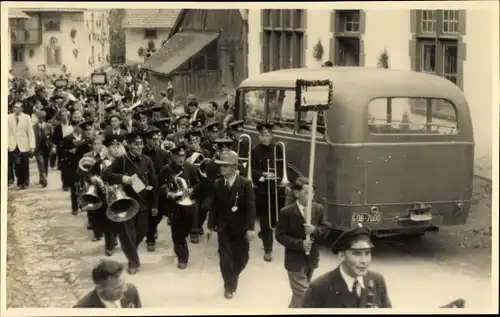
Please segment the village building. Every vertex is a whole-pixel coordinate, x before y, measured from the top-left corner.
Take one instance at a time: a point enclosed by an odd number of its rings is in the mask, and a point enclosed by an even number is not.
[[[331,61],[336,66],[387,67],[391,69],[411,70],[431,73],[447,78],[458,86],[466,95],[472,114],[476,144],[476,161],[491,165],[493,92],[492,79],[493,74],[491,45],[494,16],[489,9],[470,10],[259,10],[248,10],[248,75],[252,76],[265,72],[287,68],[320,67],[326,61]],[[411,110],[418,114],[417,108]]]
[[[178,97],[191,93],[195,93],[199,98],[212,97],[227,89],[232,90],[247,76],[246,31],[246,23],[244,14],[239,10],[182,9],[165,43],[146,61],[144,68],[149,71],[151,85],[156,96],[171,83]]]
[[[127,65],[143,64],[146,58],[154,54],[169,37],[181,11],[180,9],[125,9],[124,16],[122,22],[122,27],[125,33],[125,59]]]
[[[28,76],[58,75],[70,72],[72,77],[83,76],[89,76],[94,70],[106,67],[109,63],[109,39],[108,10],[66,9],[59,9],[29,8],[15,9],[9,8],[9,37],[11,50],[9,56],[10,68],[14,75],[23,77]],[[20,12],[25,14],[25,18],[19,18]]]

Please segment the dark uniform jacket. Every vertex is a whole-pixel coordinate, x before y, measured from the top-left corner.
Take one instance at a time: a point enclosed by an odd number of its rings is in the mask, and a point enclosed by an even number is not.
[[[171,158],[170,153],[160,147],[159,146],[153,149],[152,149],[147,146],[145,146],[143,150],[143,154],[147,155],[153,162],[157,176],[160,172],[163,167],[171,163]]]
[[[122,184],[122,179],[123,175],[132,176],[135,174],[140,178],[146,187],[151,186],[151,190],[144,189],[140,193],[136,193],[130,185],[122,185],[128,197],[135,199],[139,204],[139,211],[145,211],[151,208],[151,209],[158,208],[158,189],[155,169],[152,160],[147,156],[143,154],[136,156],[128,153],[122,156],[117,157],[111,166],[102,172],[102,179],[106,182],[112,185],[118,184]]]
[[[256,190],[256,195],[268,195],[268,186],[267,181],[259,182],[259,178],[263,176],[263,172],[267,172],[268,165],[267,161],[269,158],[269,167],[274,169],[274,144],[270,144],[268,147],[262,144],[257,144],[252,148],[251,159],[253,183],[257,186]],[[282,154],[279,149],[276,153],[280,158]],[[278,175],[281,175],[281,169],[278,164]],[[275,188],[272,185],[271,188]]]
[[[209,151],[210,153],[210,158],[212,158],[215,154],[217,150],[217,144],[209,140],[205,140],[201,142],[200,146],[205,149]]]
[[[370,303],[379,308],[391,308],[391,304],[384,279],[382,275],[373,271],[369,271],[363,279],[365,287],[362,292],[361,297],[361,303],[357,306],[355,297],[348,288],[340,272],[340,268],[338,266],[336,269],[325,274],[312,281],[304,296],[301,307],[306,308],[368,308]]]
[[[121,300],[120,300],[122,308],[141,308],[142,306],[140,298],[136,287],[131,284],[127,284],[127,289],[124,294]],[[107,308],[104,304],[100,299],[97,293],[96,288],[88,293],[73,306],[73,308]]]
[[[183,178],[187,183],[188,188],[193,188],[193,193],[192,197],[193,199],[196,195],[200,181],[198,177],[197,172],[194,166],[188,163],[186,163],[182,166],[177,165],[174,161],[162,168],[158,176],[158,183],[160,194],[162,211],[167,213],[169,217],[175,216],[177,209],[176,199],[167,199],[167,192],[174,192],[180,190],[174,182],[174,176],[180,173],[179,177]]]
[[[113,135],[113,131],[114,132],[111,126],[110,125],[103,127],[103,134],[104,136]],[[124,136],[129,133],[128,132],[120,127],[119,132],[119,136]]]
[[[214,185],[213,202],[208,218],[207,228],[221,233],[228,226],[230,231],[234,234],[245,232],[250,230],[254,230],[256,214],[255,203],[255,194],[251,182],[247,179],[241,176],[237,175],[230,191],[225,184],[225,178],[218,178]],[[237,205],[237,210],[233,212],[232,207]]]
[[[79,160],[83,157],[83,155],[91,150],[90,144],[82,138],[80,141],[76,140],[74,134],[71,134],[63,138],[61,149],[63,153],[62,155],[65,160],[67,160],[68,169],[67,172],[68,173],[67,177],[71,182],[75,182],[79,179],[77,173],[77,169]],[[77,149],[74,154],[69,151],[73,149]]]
[[[308,257],[303,249],[303,242],[306,237],[304,228],[305,220],[296,202],[281,209],[278,222],[275,233],[277,241],[285,247],[285,254],[284,263],[287,271],[296,272],[300,272],[303,267],[314,269],[318,267],[319,257],[319,251],[318,244],[325,240],[329,233],[329,223],[327,222],[323,206],[314,202],[311,209],[311,224],[316,226],[316,230],[311,236],[315,241]]]

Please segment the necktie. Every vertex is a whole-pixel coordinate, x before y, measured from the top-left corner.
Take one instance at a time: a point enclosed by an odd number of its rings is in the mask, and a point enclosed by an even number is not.
[[[19,122],[19,118],[20,117],[16,116],[16,123],[18,126]]]
[[[97,160],[100,160],[101,157],[99,153],[98,152],[95,156],[96,161]]]
[[[355,280],[353,284],[353,286],[351,291],[354,296],[356,300],[356,302],[358,306],[360,305],[361,297],[361,286],[358,280]]]
[[[226,180],[225,185],[226,188],[229,192],[231,190],[231,186],[228,180]]]

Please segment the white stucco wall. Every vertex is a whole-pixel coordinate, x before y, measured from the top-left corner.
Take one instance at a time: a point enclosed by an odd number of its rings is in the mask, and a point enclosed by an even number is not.
[[[144,29],[138,28],[129,28],[125,30],[125,53],[127,62],[144,63],[144,58],[138,55],[138,51],[140,47],[147,49],[149,40],[144,38]],[[158,35],[157,39],[154,39],[156,49],[158,50],[161,46],[162,42],[167,39],[170,31],[169,27],[164,29],[158,29]]]
[[[389,56],[389,67],[392,69],[410,69],[409,42],[411,37],[410,30],[410,10],[394,10],[390,11],[384,10],[365,10],[365,33],[362,38],[364,40],[365,60],[365,67],[376,67],[380,55],[386,48]]]
[[[494,87],[492,85],[493,76],[492,61],[492,33],[494,17],[494,13],[489,10],[467,10],[466,17],[466,34],[463,39],[466,44],[466,58],[464,62],[464,92],[471,108],[476,145],[475,153],[476,163],[486,165],[491,169],[492,147],[492,119],[493,103],[492,96]],[[362,38],[364,41],[365,67],[376,67],[378,58],[384,49],[388,50],[390,68],[410,70],[409,41],[411,37],[410,28],[410,10],[365,10],[365,33]],[[320,67],[321,63],[316,62],[312,55],[314,46],[320,38],[325,51],[323,62],[329,59],[330,41],[330,9],[320,11],[311,9],[307,13],[307,32],[306,67]],[[261,17],[260,10],[249,10],[249,33],[248,72],[249,76],[254,76],[260,73],[261,49],[260,45]],[[323,21],[316,24],[315,21]]]
[[[90,26],[87,28],[86,21],[90,19],[90,12],[85,12],[83,15],[70,13],[62,13],[61,20],[61,28],[59,32],[48,32],[44,30],[42,24],[42,45],[28,46],[25,51],[25,56],[24,63],[29,69],[29,75],[36,75],[38,65],[46,64],[46,53],[45,48],[49,45],[51,37],[57,38],[57,43],[61,48],[61,63],[67,67],[67,71],[71,73],[72,77],[83,76],[88,76],[94,69],[106,66],[106,55],[109,51],[109,40],[103,44],[96,39],[89,40],[89,32],[93,32]],[[61,66],[53,67],[46,66],[46,73],[50,75],[55,74],[57,75],[62,74]],[[89,64],[92,46],[94,47],[96,57],[94,66]],[[106,22],[101,29],[94,29],[94,32],[106,32],[109,38],[109,28]],[[76,29],[77,32],[74,40],[70,37],[71,29]],[[107,21],[107,11],[94,12],[95,15],[105,13],[105,21]],[[97,53],[101,52],[101,61],[97,61]],[[78,49],[78,56],[75,58],[73,51]],[[32,57],[28,56],[31,49],[34,53]]]
[[[493,77],[492,58],[492,46],[495,43],[492,37],[494,16],[494,12],[486,10],[468,10],[466,14],[467,19],[466,26],[466,34],[463,39],[466,44],[466,59],[464,63],[464,92],[468,100],[472,116],[476,144],[475,151],[476,162],[482,164],[488,164],[491,170],[492,148],[492,121],[493,101],[492,94],[494,88],[492,84]]]

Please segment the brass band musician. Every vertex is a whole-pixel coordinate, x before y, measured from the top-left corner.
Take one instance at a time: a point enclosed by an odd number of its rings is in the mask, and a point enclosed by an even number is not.
[[[204,139],[201,143],[201,147],[209,151],[210,151],[210,157],[214,157],[216,150],[217,152],[217,145],[214,141],[220,137],[219,126],[219,125],[216,121],[215,123],[210,124],[205,127],[204,138]]]
[[[124,190],[128,197],[135,199],[139,206],[139,211],[132,219],[118,224],[117,229],[121,247],[128,261],[128,270],[129,274],[136,274],[140,267],[140,260],[138,252],[138,248],[147,233],[148,227],[148,222],[150,213],[155,217],[158,213],[158,196],[157,179],[154,165],[151,159],[142,153],[143,149],[143,138],[141,132],[133,132],[128,135],[128,152],[124,155],[116,158],[111,167],[105,170],[102,175],[103,180],[112,185],[123,185]],[[140,182],[142,183],[141,190],[135,191],[133,185]]]
[[[172,240],[174,244],[174,251],[178,259],[177,267],[180,269],[186,269],[189,259],[189,250],[186,240],[193,226],[194,217],[196,210],[195,202],[190,198],[195,192],[200,182],[196,170],[193,165],[185,162],[186,156],[186,146],[182,144],[170,150],[173,162],[163,167],[158,177],[158,183],[160,190],[160,194],[162,213],[169,218],[171,230]]]

